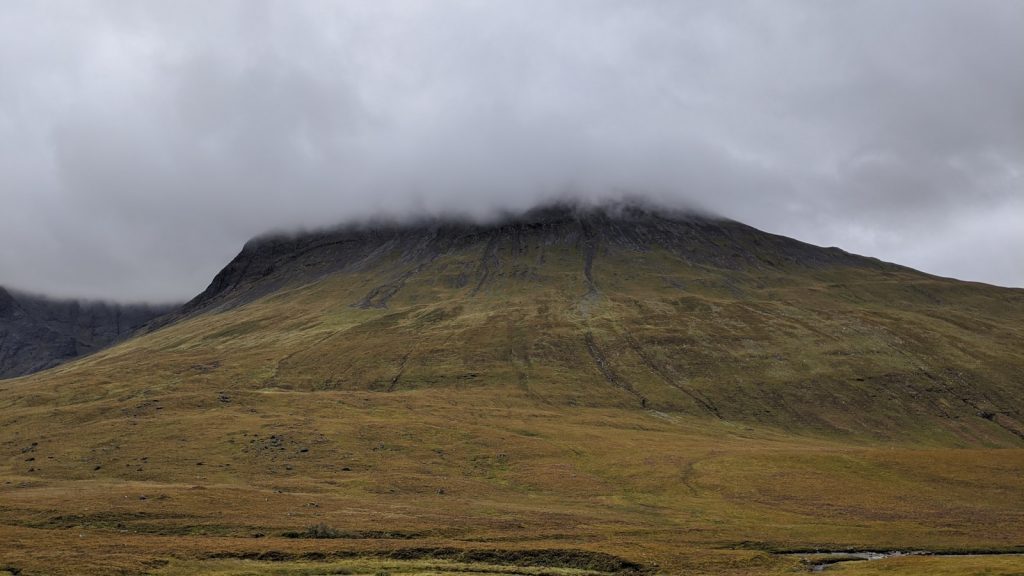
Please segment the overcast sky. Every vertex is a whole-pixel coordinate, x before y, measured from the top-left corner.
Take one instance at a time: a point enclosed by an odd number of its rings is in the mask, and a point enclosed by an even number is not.
[[[672,204],[701,207],[773,232],[906,264],[936,274],[1024,287],[1024,1],[657,1],[539,0],[307,2],[209,1],[111,2],[11,0],[0,6],[0,284],[61,296],[161,301],[188,298],[200,291],[249,238],[272,229],[322,226],[381,213],[402,215],[453,211],[482,215],[501,209],[520,209],[566,192],[589,198],[638,191]]]

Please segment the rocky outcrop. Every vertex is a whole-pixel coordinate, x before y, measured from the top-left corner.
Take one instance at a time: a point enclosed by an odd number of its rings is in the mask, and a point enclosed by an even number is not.
[[[52,367],[65,361],[93,352],[130,335],[147,322],[171,310],[169,306],[120,305],[97,302],[86,302],[71,300],[56,300],[8,291],[0,286],[0,378],[8,378],[27,374]]]
[[[214,279],[204,292],[158,324],[199,313],[235,307],[271,293],[287,285],[301,284],[339,272],[359,271],[377,265],[385,258],[398,259],[411,275],[437,257],[473,246],[486,247],[475,278],[466,278],[478,289],[486,282],[499,253],[515,253],[532,242],[547,246],[574,245],[586,254],[587,269],[611,247],[638,251],[668,249],[689,263],[721,269],[770,269],[788,266],[817,267],[835,265],[897,270],[902,267],[834,248],[824,248],[768,233],[734,221],[690,212],[673,211],[636,202],[595,205],[555,204],[482,224],[443,218],[400,223],[365,223],[317,233],[269,236],[253,239]],[[371,298],[364,307],[376,307],[377,302]]]

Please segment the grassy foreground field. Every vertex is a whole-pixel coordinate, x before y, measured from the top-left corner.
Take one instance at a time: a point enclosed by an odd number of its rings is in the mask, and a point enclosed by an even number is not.
[[[1020,489],[1024,451],[1013,449],[954,449],[861,445],[787,436],[771,430],[617,410],[592,411],[582,418],[559,410],[539,413],[502,406],[470,408],[452,394],[426,400],[411,392],[377,402],[333,393],[274,393],[255,414],[244,408],[248,399],[197,418],[183,419],[170,435],[190,447],[187,457],[153,453],[144,423],[75,477],[63,462],[82,462],[42,438],[34,451],[38,468],[30,473],[5,471],[1,493],[3,561],[28,573],[207,573],[330,574],[336,565],[361,573],[359,566],[378,566],[391,572],[445,572],[445,562],[458,562],[448,550],[469,551],[494,564],[600,571],[647,569],[666,573],[771,574],[806,570],[798,557],[770,553],[804,549],[1019,550],[1024,539],[1024,495]],[[1019,556],[987,559],[927,559],[955,573],[1012,574],[1022,566]],[[428,414],[399,426],[396,419],[410,402]],[[912,575],[924,559],[890,559],[871,564],[902,566]],[[338,412],[374,414],[370,417],[338,418]],[[590,551],[625,561],[589,557]],[[1004,571],[970,572],[980,566]],[[158,418],[178,419],[173,411]]]
[[[414,391],[370,402],[347,393],[275,393],[269,399],[240,397],[230,405],[187,419],[172,411],[151,417],[180,422],[157,444],[142,421],[134,432],[108,429],[108,452],[85,462],[42,436],[33,451],[37,468],[32,473],[5,471],[0,497],[4,562],[30,573],[274,573],[332,573],[321,565],[298,560],[366,555],[411,556],[420,563],[400,562],[393,572],[424,569],[423,558],[447,550],[524,552],[509,558],[569,568],[616,571],[634,567],[588,557],[583,551],[599,552],[666,573],[772,574],[804,569],[799,558],[769,553],[801,549],[1014,550],[1024,541],[1024,493],[1020,490],[1024,451],[1013,449],[955,449],[862,445],[788,436],[771,430],[624,410],[593,410],[583,417],[559,409],[537,413],[508,406],[467,406],[465,394],[426,398]],[[149,449],[170,441],[190,448],[172,457]],[[1020,566],[1021,558],[994,558],[993,567]],[[417,405],[418,421],[399,421],[410,403]],[[944,564],[961,565],[960,559],[934,559]],[[581,551],[565,560],[557,551]],[[254,413],[244,407],[258,401],[261,408]],[[87,433],[75,440],[94,445]],[[275,559],[259,569],[258,559]],[[339,418],[338,413],[371,415]]]
[[[831,267],[753,272],[688,264],[664,252],[605,251],[591,264],[582,249],[530,247],[501,254],[500,267],[478,246],[452,251],[421,265],[390,255],[372,266],[281,287],[241,305],[203,312],[79,361],[29,377],[0,382],[0,573],[21,574],[611,574],[799,574],[811,568],[797,552],[881,550],[1006,553],[1024,551],[1024,443],[1020,426],[1024,295],[1015,291],[927,277],[909,270]],[[1024,556],[987,556],[909,557],[831,565],[836,574],[1022,574]],[[460,281],[468,269],[487,281]],[[491,267],[480,273],[481,250]]]

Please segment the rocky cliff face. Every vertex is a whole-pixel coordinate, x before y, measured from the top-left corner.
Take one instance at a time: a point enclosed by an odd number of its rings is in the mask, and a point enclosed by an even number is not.
[[[207,289],[163,322],[204,311],[227,309],[262,297],[288,285],[299,284],[340,272],[355,272],[379,265],[383,260],[397,258],[404,269],[395,282],[403,282],[440,257],[463,250],[481,248],[481,258],[475,269],[467,272],[462,280],[480,290],[506,255],[523,254],[530,245],[574,248],[586,255],[581,264],[587,277],[592,283],[591,268],[605,254],[618,248],[640,253],[654,249],[669,250],[688,264],[722,270],[780,270],[787,266],[813,268],[834,265],[870,268],[876,270],[899,270],[903,267],[848,253],[837,248],[824,248],[768,233],[731,220],[651,207],[635,203],[588,206],[561,204],[548,206],[486,224],[444,220],[426,220],[409,223],[376,223],[296,236],[270,236],[253,239],[214,279]],[[376,294],[370,294],[358,305],[377,308],[387,303],[389,288],[382,285]]]
[[[56,300],[12,292],[0,287],[0,378],[8,378],[27,374],[52,367],[65,361],[97,350],[131,334],[145,323],[170,310],[168,306],[123,306],[105,303]]]

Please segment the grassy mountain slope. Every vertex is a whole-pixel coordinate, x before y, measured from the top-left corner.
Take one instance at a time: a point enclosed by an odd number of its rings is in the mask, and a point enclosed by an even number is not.
[[[927,276],[908,269],[763,233],[737,223],[628,208],[623,211],[551,209],[493,226],[437,223],[357,229],[250,243],[203,293],[159,329],[65,366],[0,385],[0,561],[29,573],[220,573],[364,571],[660,571],[668,573],[767,574],[802,571],[800,558],[774,553],[812,548],[1006,550],[1024,547],[1024,439],[1021,434],[1024,292]],[[990,564],[1001,570],[1013,557],[999,557]]]

